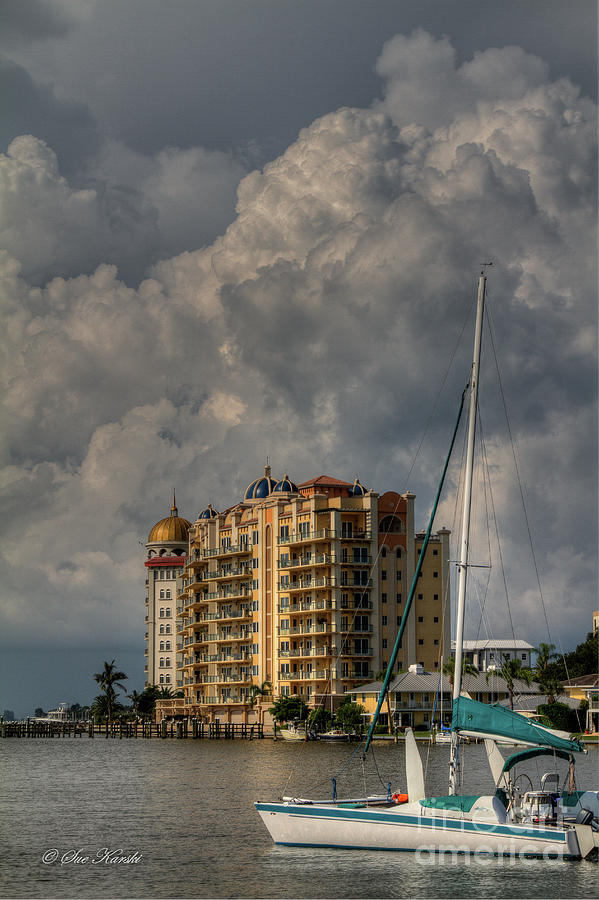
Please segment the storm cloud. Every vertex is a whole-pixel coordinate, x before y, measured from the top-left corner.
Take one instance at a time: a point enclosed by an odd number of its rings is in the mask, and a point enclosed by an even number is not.
[[[219,509],[236,502],[269,456],[274,470],[298,481],[324,472],[351,480],[357,474],[373,490],[415,490],[419,527],[423,527],[468,367],[470,341],[460,337],[472,307],[480,263],[492,259],[490,302],[494,338],[552,626],[568,647],[588,631],[595,581],[595,372],[596,362],[595,105],[567,78],[553,79],[547,63],[517,47],[484,50],[461,62],[450,41],[421,31],[389,40],[376,63],[385,90],[367,108],[338,108],[310,123],[278,158],[247,174],[247,160],[221,150],[165,148],[143,158],[116,140],[93,161],[101,190],[70,183],[51,147],[34,135],[17,136],[0,160],[4,388],[6,460],[2,478],[5,514],[2,559],[6,640],[16,643],[53,639],[81,644],[139,637],[142,618],[142,543],[153,523],[167,513],[174,484],[181,513],[191,520],[209,500]],[[504,555],[515,560],[509,574],[519,636],[544,641],[522,520],[514,515],[519,493],[497,390],[480,404]],[[484,620],[495,636],[509,636],[495,593]],[[437,523],[453,527],[457,471]],[[149,269],[147,247],[157,247],[157,262]],[[142,258],[146,269],[140,282],[131,281]],[[454,352],[441,403],[436,400]],[[412,465],[426,427],[428,440]],[[470,625],[476,629],[480,613],[473,607]]]

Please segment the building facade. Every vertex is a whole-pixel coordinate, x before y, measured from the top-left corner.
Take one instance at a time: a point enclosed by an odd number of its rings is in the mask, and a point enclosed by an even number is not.
[[[532,664],[532,654],[535,648],[523,639],[497,639],[463,640],[463,656],[476,667],[481,673],[485,673],[489,670],[500,668],[504,661],[518,660],[523,668],[529,668]],[[451,641],[452,655],[455,655],[455,641]]]
[[[169,551],[162,557],[156,551],[145,566],[183,574],[178,582],[176,658],[171,654],[170,683],[185,692],[178,711],[207,721],[238,722],[262,721],[275,696],[300,696],[311,708],[325,702],[336,706],[348,690],[372,680],[388,660],[405,606],[423,536],[414,534],[414,494],[367,490],[357,478],[353,483],[323,475],[296,486],[288,477],[274,478],[268,465],[263,474],[249,485],[240,501],[221,513],[208,506],[189,527],[185,548],[154,540],[151,549]],[[417,661],[433,671],[439,667],[444,648],[449,653],[449,532],[443,529],[432,537],[397,665],[399,670]],[[154,642],[163,638],[156,631],[160,616],[153,617]],[[168,674],[154,664],[153,675]],[[186,550],[185,570],[179,551]],[[161,586],[157,575],[149,583]]]
[[[183,573],[188,547],[188,537],[191,524],[185,519],[179,516],[174,496],[170,516],[159,521],[151,530],[146,544],[145,649],[145,687],[153,685],[176,688],[176,658],[177,624],[176,606],[177,580]]]

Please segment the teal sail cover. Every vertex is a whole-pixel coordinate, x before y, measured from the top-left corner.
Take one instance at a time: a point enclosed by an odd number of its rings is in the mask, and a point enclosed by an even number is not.
[[[580,742],[563,738],[551,730],[505,707],[485,704],[467,697],[461,696],[453,701],[452,730],[465,733],[490,737],[502,737],[517,743],[524,743],[534,746],[545,746],[572,752],[585,752]]]

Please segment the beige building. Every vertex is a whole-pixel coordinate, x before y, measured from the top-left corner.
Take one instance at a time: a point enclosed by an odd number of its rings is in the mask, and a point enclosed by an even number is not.
[[[191,524],[185,519],[179,516],[174,496],[170,516],[161,520],[151,529],[146,546],[146,566],[145,667],[145,686],[154,685],[175,688],[176,680],[176,638],[177,627],[176,604],[176,579],[182,575],[188,548],[188,535]]]
[[[375,673],[387,663],[407,597],[422,536],[414,534],[414,494],[389,492],[380,495],[359,484],[324,476],[296,485],[286,476],[276,480],[267,465],[263,474],[249,485],[242,499],[220,514],[209,505],[189,526],[189,546],[160,543],[154,529],[151,549],[163,549],[178,562],[170,566],[172,575],[181,568],[180,552],[189,551],[177,601],[176,687],[186,692],[182,708],[187,715],[229,722],[259,721],[275,696],[299,696],[310,706],[331,702],[336,706],[346,691],[373,680]],[[432,670],[438,669],[443,652],[449,653],[448,531],[442,530],[432,538],[398,662],[398,669],[417,662]],[[165,566],[157,553],[145,562],[149,569]],[[270,695],[255,697],[266,681],[270,683]],[[148,630],[156,637],[156,616]]]

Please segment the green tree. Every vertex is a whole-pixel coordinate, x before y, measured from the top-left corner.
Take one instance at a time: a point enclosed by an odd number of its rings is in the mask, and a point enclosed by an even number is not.
[[[44,717],[46,716],[46,712],[41,707],[37,707],[34,712],[34,716],[38,718]]]
[[[284,722],[296,719],[303,721],[307,718],[308,713],[308,709],[306,705],[299,697],[289,696],[281,696],[275,700],[273,706],[268,710],[276,722]]]
[[[365,707],[348,699],[343,701],[338,708],[335,715],[336,722],[345,730],[354,729],[361,730],[364,722],[362,717],[365,712]]]
[[[89,709],[91,716],[97,722],[107,718],[111,722],[115,715],[124,712],[124,707],[114,699],[110,705],[106,694],[99,694],[93,701]]]
[[[139,704],[142,698],[142,694],[134,690],[130,693],[132,694],[127,694],[127,698],[131,700],[132,704],[133,714],[137,718],[139,714]]]
[[[443,664],[443,672],[449,679],[451,687],[453,688],[455,677],[455,657],[451,657]],[[478,668],[464,656],[462,658],[462,677],[469,676],[477,676],[479,672]]]
[[[385,697],[387,709],[389,732],[395,734],[395,725],[394,720],[392,714],[390,702],[390,692],[388,689]],[[375,674],[375,679],[378,681],[383,681],[386,674],[386,670],[381,670]]]
[[[326,709],[322,707],[318,707],[311,710],[308,716],[307,720],[309,728],[318,732],[322,732],[327,731],[332,720],[330,712]]]
[[[521,661],[517,659],[510,659],[502,658],[501,665],[494,670],[487,671],[486,676],[487,683],[494,676],[498,676],[505,680],[509,698],[510,707],[513,711],[513,701],[515,690],[515,680],[522,680],[530,685],[534,679],[534,674],[531,669],[522,666]]]
[[[102,672],[94,674],[94,678],[99,684],[106,698],[106,714],[109,720],[112,720],[116,707],[116,692],[115,687],[124,692],[126,690],[125,686],[120,683],[128,677],[124,672],[116,669],[114,658],[111,663],[104,661],[104,668]]]

